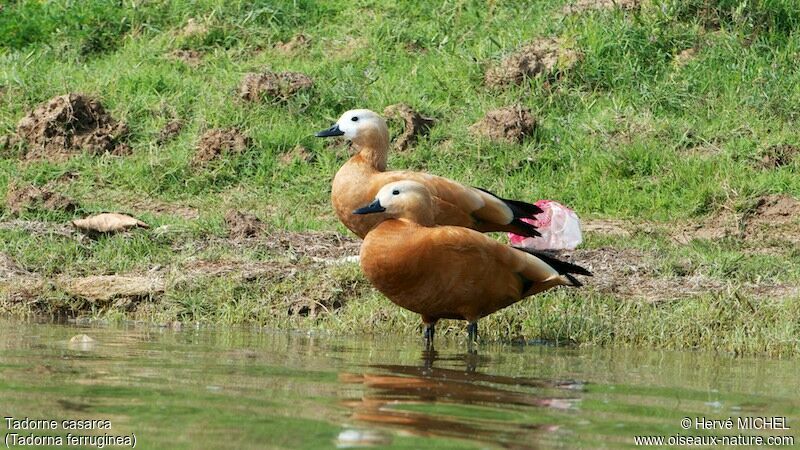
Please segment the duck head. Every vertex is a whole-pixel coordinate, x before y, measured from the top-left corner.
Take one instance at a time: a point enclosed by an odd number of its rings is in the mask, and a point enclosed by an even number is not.
[[[384,119],[373,111],[366,109],[356,109],[345,112],[334,125],[327,129],[316,133],[315,137],[329,137],[342,136],[353,143],[354,148],[359,152],[369,153],[368,157],[374,164],[384,166],[375,168],[385,171],[385,161],[389,146],[389,133],[387,125]]]
[[[433,202],[430,192],[423,184],[409,180],[403,180],[387,184],[379,190],[374,201],[367,205],[352,212],[357,215],[370,214],[382,214],[387,218],[406,219],[424,226],[433,226],[434,222],[433,213]]]

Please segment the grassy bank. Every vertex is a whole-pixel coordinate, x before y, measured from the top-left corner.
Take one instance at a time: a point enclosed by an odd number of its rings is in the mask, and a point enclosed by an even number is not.
[[[410,150],[392,153],[389,166],[430,171],[519,199],[553,198],[575,208],[587,225],[586,244],[571,257],[597,273],[585,289],[553,292],[526,301],[485,321],[485,335],[495,339],[546,339],[586,344],[718,349],[743,353],[796,354],[800,348],[800,176],[800,134],[797,127],[800,78],[798,62],[800,7],[790,0],[732,1],[643,2],[561,1],[396,5],[392,2],[230,2],[200,0],[167,2],[12,2],[0,9],[0,136],[14,136],[23,117],[53,97],[76,92],[98,99],[113,120],[126,123],[127,131],[113,135],[114,150],[47,154],[19,137],[0,140],[0,244],[0,308],[15,314],[46,313],[170,322],[252,323],[343,332],[416,332],[417,317],[399,310],[371,289],[355,264],[338,260],[357,253],[357,243],[334,217],[328,201],[331,177],[348,156],[345,144],[319,141],[311,133],[328,126],[344,110],[363,106],[379,111],[402,102],[437,122]],[[486,74],[530,42],[555,42],[554,58],[540,74],[495,86]],[[469,131],[489,110],[512,105],[528,108],[538,125],[518,140],[497,142]],[[304,72],[314,86],[251,101],[243,98],[239,86],[247,73]],[[151,226],[115,235],[87,236],[73,229],[68,221],[102,211],[127,212]],[[199,163],[197,152],[204,132],[235,127],[245,143]],[[231,210],[246,212],[258,219],[250,231],[236,234],[237,219],[225,219]],[[69,202],[52,204],[41,196],[19,194],[30,187],[61,195]],[[114,293],[121,283],[110,276],[125,276],[130,289]],[[393,121],[393,135],[401,133],[402,122]]]

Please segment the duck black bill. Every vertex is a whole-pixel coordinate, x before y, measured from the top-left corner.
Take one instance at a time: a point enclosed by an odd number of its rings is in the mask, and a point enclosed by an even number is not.
[[[384,212],[385,208],[381,205],[379,200],[375,200],[375,201],[368,205],[364,207],[354,210],[352,214],[362,215],[367,214]]]
[[[344,132],[340,130],[338,124],[335,124],[328,129],[320,131],[315,134],[316,137],[327,137],[340,136],[344,135]]]

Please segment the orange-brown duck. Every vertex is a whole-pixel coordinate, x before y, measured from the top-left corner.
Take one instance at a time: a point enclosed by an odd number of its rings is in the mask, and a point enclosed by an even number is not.
[[[454,225],[471,228],[481,232],[500,231],[510,231],[523,236],[538,236],[535,227],[519,219],[532,218],[542,210],[533,204],[500,198],[485,190],[466,186],[449,179],[419,172],[407,171],[386,171],[387,159],[389,148],[389,131],[383,118],[368,109],[347,110],[331,128],[316,133],[316,137],[343,136],[352,142],[355,153],[340,169],[334,177],[331,196],[336,214],[346,227],[362,238],[380,221],[379,217],[354,215],[353,210],[373,200],[379,189],[388,183],[403,179],[413,180],[425,185],[432,195],[432,214],[434,223],[438,225]]]
[[[435,219],[435,200],[425,185],[412,180],[404,180],[390,183],[381,188],[373,202],[354,211],[355,215],[371,216],[378,223],[367,235],[361,247],[360,264],[366,276],[376,288],[397,305],[421,315],[425,328],[425,337],[428,342],[432,340],[436,322],[440,319],[461,319],[469,322],[468,330],[471,343],[477,336],[477,320],[530,296],[560,285],[577,287],[582,285],[573,275],[592,275],[587,269],[557,259],[544,253],[508,246],[469,228],[454,226],[437,226]]]

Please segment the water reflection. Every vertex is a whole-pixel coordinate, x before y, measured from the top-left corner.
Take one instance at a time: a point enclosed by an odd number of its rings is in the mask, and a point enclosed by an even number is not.
[[[575,381],[557,380],[491,375],[480,370],[490,367],[491,360],[474,352],[459,354],[441,355],[433,349],[425,349],[418,365],[382,364],[369,365],[364,373],[341,372],[339,378],[344,383],[358,385],[363,389],[362,397],[345,399],[342,404],[351,410],[350,418],[360,423],[390,427],[404,433],[413,435],[458,438],[495,444],[504,448],[521,449],[537,448],[536,444],[543,435],[558,432],[562,426],[549,422],[545,414],[538,414],[542,421],[530,420],[538,409],[568,410],[577,407],[583,384]],[[437,367],[436,362],[444,363],[457,368]]]

